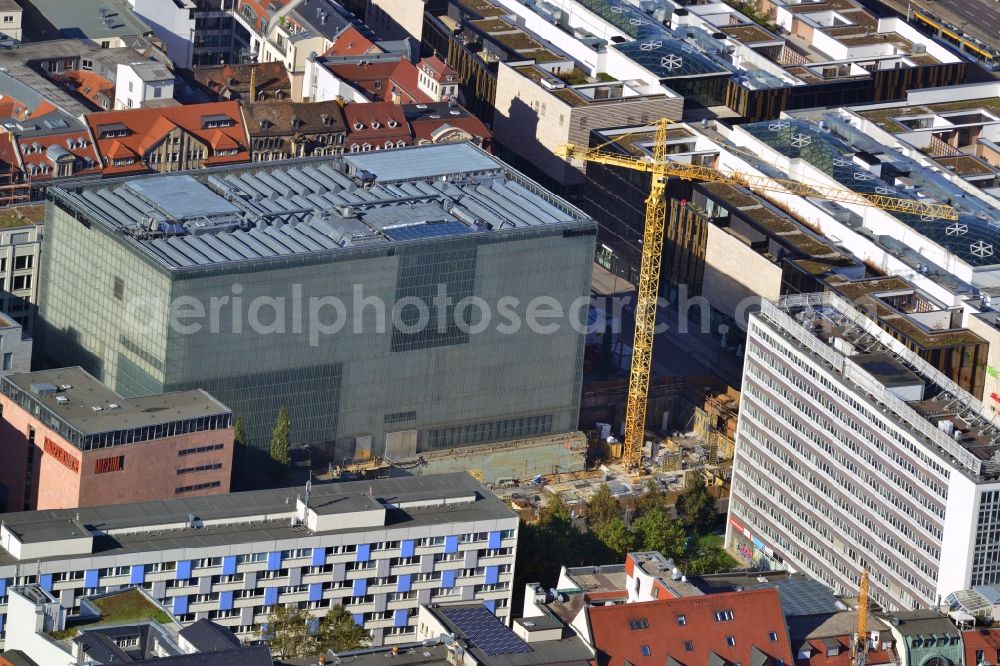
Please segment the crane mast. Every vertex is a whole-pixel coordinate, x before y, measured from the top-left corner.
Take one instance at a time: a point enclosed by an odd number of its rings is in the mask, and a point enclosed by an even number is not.
[[[862,572],[859,588],[858,615],[852,651],[852,666],[864,666],[866,661],[868,646],[868,634],[867,630],[868,618],[868,601],[869,575],[866,567]]]

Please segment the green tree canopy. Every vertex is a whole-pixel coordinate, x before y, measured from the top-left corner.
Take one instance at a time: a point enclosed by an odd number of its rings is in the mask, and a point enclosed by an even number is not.
[[[236,418],[234,426],[234,444],[237,446],[246,446],[247,444],[245,424],[245,420],[242,415]]]
[[[316,651],[321,654],[329,650],[338,653],[359,649],[367,646],[370,641],[370,636],[364,628],[356,624],[351,614],[341,605],[334,605],[319,621],[315,635]]]
[[[599,532],[615,518],[621,519],[623,512],[622,504],[613,495],[607,483],[602,483],[587,505],[587,525],[593,532]]]
[[[598,540],[602,543],[622,561],[627,553],[634,550],[636,541],[634,533],[629,528],[620,516],[615,516],[601,527],[596,533]]]
[[[283,405],[279,411],[272,434],[270,446],[270,454],[272,459],[278,465],[282,467],[287,467],[290,462],[290,437],[291,423],[287,408]]]
[[[633,529],[643,550],[657,551],[679,562],[685,553],[687,535],[683,525],[679,520],[671,520],[663,509],[655,508],[644,513],[633,522]]]
[[[677,511],[680,518],[688,529],[701,533],[711,528],[715,522],[717,516],[715,506],[716,500],[709,492],[703,475],[699,472],[688,473],[686,487],[677,500]]]
[[[666,510],[667,500],[666,494],[658,483],[652,479],[648,479],[645,485],[645,492],[636,499],[636,515],[640,516],[654,509]]]
[[[313,642],[309,632],[308,622],[312,618],[305,609],[275,605],[262,628],[261,635],[262,640],[268,644],[274,654],[280,658],[286,658],[306,655],[312,652]]]

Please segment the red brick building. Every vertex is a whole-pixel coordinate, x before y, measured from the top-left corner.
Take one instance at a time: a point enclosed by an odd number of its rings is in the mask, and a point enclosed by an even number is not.
[[[70,508],[224,493],[229,493],[233,451],[232,415],[229,409],[203,391],[196,390],[124,399],[78,367],[9,375],[0,379],[0,503],[6,511]]]
[[[671,666],[724,666],[735,664],[766,666],[793,666],[794,660],[778,591],[773,588],[589,608],[588,615],[597,666],[622,666],[652,664]]]

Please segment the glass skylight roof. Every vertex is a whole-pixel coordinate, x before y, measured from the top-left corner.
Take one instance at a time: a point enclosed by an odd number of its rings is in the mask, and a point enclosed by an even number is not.
[[[696,75],[729,73],[728,69],[688,44],[668,28],[626,0],[579,0],[580,3],[612,24],[635,40],[613,46],[628,57],[661,78],[679,77]]]
[[[844,187],[862,194],[879,194],[901,198],[918,200],[911,192],[899,189],[854,162],[853,155],[858,151],[828,130],[808,121],[795,119],[782,119],[742,125],[742,129],[788,158],[801,158],[831,176]],[[971,266],[982,267],[1000,263],[1000,225],[971,213],[959,209],[958,220],[945,220],[934,217],[893,212],[896,218],[943,247]]]
[[[728,74],[729,70],[701,53],[697,49],[678,39],[662,37],[634,41],[619,45],[614,47],[640,65],[652,72],[660,78],[670,78],[697,75],[714,74]]]

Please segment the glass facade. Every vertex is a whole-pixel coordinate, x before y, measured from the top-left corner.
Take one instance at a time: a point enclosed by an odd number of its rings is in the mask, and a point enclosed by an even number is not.
[[[49,366],[79,365],[126,397],[202,387],[245,419],[250,443],[266,448],[278,409],[286,405],[291,417],[293,442],[332,446],[344,458],[366,449],[381,455],[390,433],[416,433],[416,450],[445,448],[575,429],[578,417],[584,336],[568,323],[576,300],[588,295],[596,231],[591,221],[539,226],[514,233],[469,234],[416,241],[175,270],[163,269],[119,237],[60,202],[51,201],[47,214],[37,349],[45,349]],[[539,333],[525,325],[527,304],[540,296],[566,313],[555,333]],[[199,302],[207,312],[199,331],[169,325],[169,303]],[[312,303],[332,297],[346,305],[341,329],[318,334],[315,320],[331,328],[338,316],[331,306],[311,317]],[[453,302],[443,308],[444,326],[433,300],[442,287]],[[522,325],[505,327],[511,320],[496,304],[505,297]],[[420,315],[419,300],[432,317],[429,326],[413,333]],[[488,314],[462,300],[478,296],[489,306]]]

